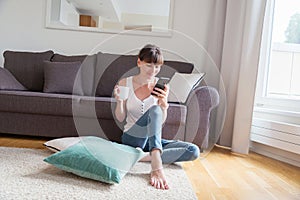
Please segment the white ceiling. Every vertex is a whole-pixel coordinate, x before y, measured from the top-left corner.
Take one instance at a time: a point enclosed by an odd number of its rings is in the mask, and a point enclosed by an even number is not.
[[[152,15],[165,16],[169,16],[170,4],[170,0],[117,0],[117,4],[119,5],[120,9],[123,13],[128,13],[143,14]]]
[[[97,16],[102,16],[108,19],[114,20],[119,19],[122,13],[146,14],[151,15],[168,16],[170,7],[170,0],[113,0],[66,0],[69,2],[82,14]]]
[[[80,14],[90,15],[95,16],[101,16],[107,19],[116,21],[120,21],[120,16],[121,14],[117,6],[114,5],[114,1],[116,0],[68,0],[68,2],[72,4],[77,10]]]

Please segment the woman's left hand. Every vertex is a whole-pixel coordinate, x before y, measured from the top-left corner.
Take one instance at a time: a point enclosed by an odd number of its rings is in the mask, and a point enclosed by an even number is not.
[[[166,84],[164,90],[155,87],[152,92],[155,94],[158,99],[158,105],[161,106],[162,109],[167,109],[169,106],[168,101],[169,89],[169,85]]]

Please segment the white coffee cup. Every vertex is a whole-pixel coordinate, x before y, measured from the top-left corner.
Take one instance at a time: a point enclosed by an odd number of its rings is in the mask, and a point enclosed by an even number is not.
[[[129,87],[123,86],[118,86],[119,90],[119,98],[122,100],[126,100],[128,98],[129,94]]]

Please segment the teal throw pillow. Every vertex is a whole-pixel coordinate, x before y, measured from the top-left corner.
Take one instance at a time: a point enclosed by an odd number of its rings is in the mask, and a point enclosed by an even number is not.
[[[131,168],[144,154],[142,151],[126,145],[120,144],[113,142],[98,137],[90,136],[81,139],[81,141],[74,145],[66,149],[51,155],[43,160],[44,161],[55,166],[60,169],[73,173],[82,177],[88,178],[112,184],[115,183],[120,183],[121,180]]]

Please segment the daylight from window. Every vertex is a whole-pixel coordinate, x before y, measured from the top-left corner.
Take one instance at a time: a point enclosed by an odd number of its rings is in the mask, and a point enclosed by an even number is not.
[[[275,4],[273,16],[272,37],[269,65],[266,88],[266,96],[269,97],[274,98],[295,99],[300,100],[300,0],[275,0]]]

